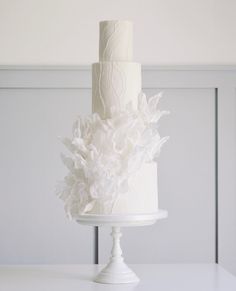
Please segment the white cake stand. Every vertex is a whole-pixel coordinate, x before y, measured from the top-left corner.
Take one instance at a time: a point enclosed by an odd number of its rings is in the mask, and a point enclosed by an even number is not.
[[[120,244],[120,237],[122,236],[120,228],[122,227],[139,226],[149,225],[154,224],[157,220],[166,218],[168,216],[168,212],[165,210],[158,210],[158,212],[150,214],[124,215],[97,215],[87,214],[78,216],[76,220],[79,224],[94,226],[108,226],[112,227],[111,235],[113,239],[113,243],[110,260],[103,270],[98,274],[94,281],[100,283],[114,284],[129,283],[134,283],[139,281],[139,279],[135,273],[125,264]]]

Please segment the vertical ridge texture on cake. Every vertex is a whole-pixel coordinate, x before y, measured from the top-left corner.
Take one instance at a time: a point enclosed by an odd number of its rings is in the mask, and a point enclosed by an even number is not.
[[[141,64],[132,62],[133,54],[133,26],[131,22],[127,21],[117,21],[100,21],[99,59],[99,63],[92,64],[92,102],[93,112],[97,112],[103,119],[112,118],[112,107],[118,110],[124,109],[127,104],[131,104],[135,110],[137,107],[138,96],[141,91]],[[129,180],[129,189],[128,193],[120,195],[113,208],[111,214],[131,214],[152,213],[157,211],[158,205],[157,172],[157,164],[153,162],[151,163],[145,163]],[[97,203],[90,213],[102,214],[106,214],[103,205]]]
[[[111,117],[111,111],[112,107],[124,109],[127,104],[131,102],[134,109],[138,108],[137,107],[137,97],[141,91],[141,65],[137,63],[131,62],[101,62],[93,64],[92,69],[92,92],[93,108],[93,112],[98,112],[102,119]]]
[[[133,55],[133,24],[129,21],[124,21],[114,20],[112,21],[104,21],[100,22],[100,29],[99,52],[99,61],[132,61]]]

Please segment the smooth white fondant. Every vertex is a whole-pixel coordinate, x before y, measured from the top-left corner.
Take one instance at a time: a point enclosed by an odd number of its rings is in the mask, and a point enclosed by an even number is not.
[[[128,182],[129,186],[129,192],[125,194],[119,196],[113,208],[112,214],[122,214],[129,213],[133,214],[142,212],[143,213],[153,213],[157,211],[158,207],[158,198],[157,175],[157,164],[154,162],[150,163],[144,163],[140,169],[133,175],[131,177]]]
[[[100,22],[100,29],[99,52],[99,61],[128,61],[126,62],[132,61],[133,55],[133,24],[129,21],[125,21],[113,20],[111,21],[104,21]]]
[[[111,213],[114,214],[128,214],[149,213],[153,213],[157,212],[158,208],[158,198],[157,175],[157,164],[153,162],[151,163],[144,163],[140,169],[129,178],[128,183],[129,187],[129,191],[125,193],[121,193],[118,197],[113,206]],[[105,209],[102,204],[98,201],[93,208],[88,214],[105,214]]]
[[[144,163],[140,169],[130,177],[128,181],[129,191],[124,193],[119,194],[115,201],[111,211],[112,214],[131,214],[148,213],[152,213],[157,212],[158,208],[158,198],[157,175],[157,164],[153,162],[151,163]],[[90,214],[104,214],[106,210],[100,201],[97,202],[89,213]]]
[[[149,213],[153,213],[157,212],[158,206],[158,198],[157,175],[157,164],[153,162],[151,163],[144,163],[140,169],[129,178],[128,183],[129,187],[129,191],[118,196],[118,198],[115,202],[112,209],[112,214],[127,214]],[[90,214],[104,214],[104,206],[98,203],[91,211]]]
[[[93,64],[92,69],[92,110],[97,113],[103,118],[111,118],[111,108],[114,107],[117,109],[124,109],[127,104],[131,102],[134,109],[138,108],[137,107],[137,102],[138,96],[141,91],[141,66],[139,63],[127,62],[102,62]]]

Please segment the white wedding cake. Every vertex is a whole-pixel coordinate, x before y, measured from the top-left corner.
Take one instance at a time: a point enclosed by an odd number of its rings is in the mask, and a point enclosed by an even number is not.
[[[137,109],[138,97],[141,91],[141,64],[133,62],[133,24],[129,21],[101,21],[100,26],[99,53],[99,63],[92,64],[92,101],[93,111],[99,114],[103,119],[112,118],[112,114],[111,109],[114,108],[123,110],[130,101],[133,108]],[[141,168],[129,179],[129,191],[125,194],[119,196],[113,207],[112,213],[151,213],[157,211],[158,207],[157,176],[157,166],[155,162],[143,164]],[[103,214],[103,207],[101,205],[92,210],[93,213]]]
[[[69,157],[62,156],[63,161],[69,170],[69,174],[65,177],[60,195],[65,202],[65,207],[68,214],[72,217],[83,214],[140,214],[155,213],[158,208],[157,165],[156,161],[161,147],[167,138],[160,138],[157,129],[157,123],[162,115],[166,113],[157,109],[157,105],[160,98],[160,94],[147,99],[141,88],[141,64],[132,61],[133,55],[133,24],[129,21],[101,21],[100,26],[99,55],[99,62],[92,65],[92,115],[88,117],[79,117],[74,125],[72,139],[66,138],[62,140],[73,155]]]

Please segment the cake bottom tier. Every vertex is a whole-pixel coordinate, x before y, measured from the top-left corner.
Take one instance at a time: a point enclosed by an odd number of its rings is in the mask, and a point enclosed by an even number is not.
[[[126,193],[119,196],[113,207],[111,214],[136,214],[155,213],[158,209],[158,197],[157,174],[157,163],[145,163],[134,176],[129,179],[129,186],[130,190]],[[103,211],[103,207],[101,205],[93,208],[90,213],[97,214],[108,214]]]

